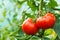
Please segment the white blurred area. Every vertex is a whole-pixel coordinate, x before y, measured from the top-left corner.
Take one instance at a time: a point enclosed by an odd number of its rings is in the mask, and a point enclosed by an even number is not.
[[[59,5],[60,5],[60,0],[56,0]]]
[[[60,8],[60,0],[56,0],[59,6],[56,8]]]

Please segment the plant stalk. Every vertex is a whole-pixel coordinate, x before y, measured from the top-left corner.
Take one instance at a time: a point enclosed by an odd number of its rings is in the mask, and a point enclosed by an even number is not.
[[[43,0],[40,0],[39,9],[39,15],[42,16],[43,6]]]

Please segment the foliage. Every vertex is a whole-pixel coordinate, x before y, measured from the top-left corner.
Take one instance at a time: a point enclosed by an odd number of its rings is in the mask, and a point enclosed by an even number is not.
[[[6,0],[1,0],[0,9],[3,9],[0,11],[0,15],[1,17],[0,17],[0,40],[55,40],[56,39],[56,40],[60,40],[60,27],[59,26],[60,26],[60,10],[57,10],[58,11],[58,13],[56,12],[56,10],[53,9],[58,6],[57,2],[55,0],[47,0],[45,1],[43,0],[43,3],[42,3],[43,5],[42,11],[43,13],[46,13],[46,12],[52,12],[56,16],[56,23],[52,29],[47,29],[47,30],[45,30],[45,32],[44,32],[42,37],[40,37],[42,34],[39,34],[38,33],[36,35],[33,35],[33,36],[32,35],[26,35],[25,33],[23,33],[21,27],[22,27],[22,24],[24,20],[29,17],[32,18],[35,21],[35,19],[38,17],[39,14],[39,11],[40,11],[39,7],[41,4],[40,0],[9,0],[6,2]],[[49,36],[53,35],[51,39]],[[48,3],[47,1],[49,1]],[[9,2],[11,2],[9,3]],[[6,4],[6,3],[8,3]],[[10,4],[10,3],[12,3]],[[6,5],[8,5],[6,6]],[[4,25],[4,24],[6,24]],[[51,32],[53,32],[51,33]],[[5,3],[6,2],[6,3]],[[3,11],[2,11],[3,10]]]

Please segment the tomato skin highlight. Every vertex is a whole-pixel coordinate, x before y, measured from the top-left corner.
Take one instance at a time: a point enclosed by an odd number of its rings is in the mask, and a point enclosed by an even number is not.
[[[23,23],[22,26],[23,33],[24,32],[29,35],[33,35],[37,33],[38,31],[37,27],[36,26],[33,22],[31,18],[26,19]]]
[[[54,25],[56,20],[54,15],[51,13],[47,13],[46,15],[41,17],[37,18],[36,23],[37,27],[44,30],[50,28],[52,28]]]

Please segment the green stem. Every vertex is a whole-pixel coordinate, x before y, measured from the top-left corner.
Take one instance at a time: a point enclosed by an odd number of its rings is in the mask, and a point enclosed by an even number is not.
[[[32,35],[27,38],[24,40],[28,40],[34,35]]]
[[[42,16],[43,6],[43,0],[40,0],[39,9],[39,15]]]
[[[43,0],[41,0],[41,7],[40,8],[42,12],[43,9]]]

